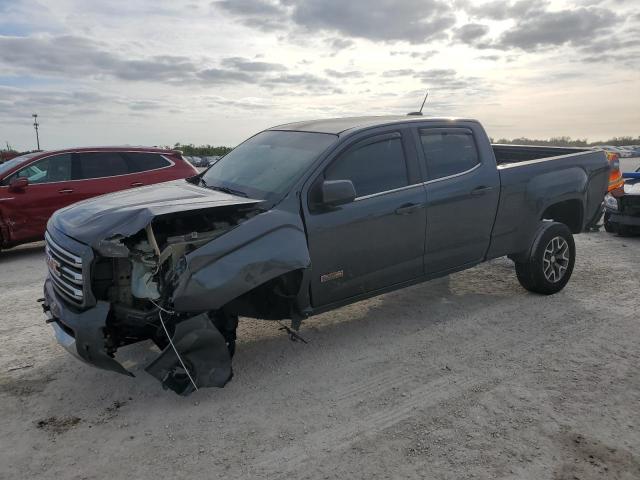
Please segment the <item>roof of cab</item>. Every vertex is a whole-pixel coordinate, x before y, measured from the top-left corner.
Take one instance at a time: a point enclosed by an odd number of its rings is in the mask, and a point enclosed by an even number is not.
[[[388,116],[369,116],[338,118],[314,120],[291,123],[281,125],[270,128],[269,130],[279,130],[309,132],[332,134],[338,135],[348,131],[355,131],[375,127],[399,123],[420,122],[426,122],[473,121],[473,120],[457,118],[435,118],[419,116],[397,115],[392,115]]]

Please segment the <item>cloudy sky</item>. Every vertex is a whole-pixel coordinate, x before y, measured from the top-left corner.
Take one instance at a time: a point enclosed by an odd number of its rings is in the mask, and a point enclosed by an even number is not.
[[[51,148],[74,145],[204,143],[234,145],[247,136],[271,125],[295,120],[350,115],[402,114],[418,108],[425,88],[431,94],[424,113],[433,116],[459,116],[479,118],[493,137],[546,137],[564,135],[595,140],[616,135],[640,135],[640,3],[636,0],[486,0],[218,0],[214,1],[140,0],[87,2],[78,0],[17,1],[0,0],[0,139],[20,149],[34,148],[31,113],[40,114],[42,147]]]

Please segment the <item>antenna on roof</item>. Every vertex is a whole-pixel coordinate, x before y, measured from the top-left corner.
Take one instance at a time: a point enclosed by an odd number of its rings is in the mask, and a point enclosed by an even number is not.
[[[413,116],[422,116],[422,111],[427,100],[429,92],[427,91],[421,106],[420,110],[415,112],[411,112],[406,115]]]

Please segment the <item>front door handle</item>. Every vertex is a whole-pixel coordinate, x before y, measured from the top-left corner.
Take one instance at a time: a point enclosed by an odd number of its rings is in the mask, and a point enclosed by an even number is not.
[[[60,192],[58,193],[63,194],[69,194],[74,192],[74,190],[72,189],[63,189],[58,191]]]
[[[137,187],[145,185],[141,182],[135,182],[130,185],[133,187]]]
[[[408,204],[404,204],[395,210],[395,214],[400,215],[405,215],[410,214],[424,207],[426,205],[422,203],[406,203]]]
[[[482,195],[489,192],[493,190],[493,187],[489,186],[482,186],[476,188],[471,191],[471,195],[477,196]]]

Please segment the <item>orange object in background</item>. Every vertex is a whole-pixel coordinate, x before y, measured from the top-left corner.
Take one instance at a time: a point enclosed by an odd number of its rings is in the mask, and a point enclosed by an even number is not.
[[[610,167],[610,171],[608,187],[608,192],[614,190],[623,186],[624,182],[620,168],[619,154],[611,152],[605,152],[609,161]]]

